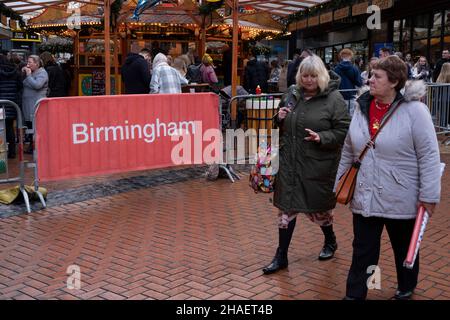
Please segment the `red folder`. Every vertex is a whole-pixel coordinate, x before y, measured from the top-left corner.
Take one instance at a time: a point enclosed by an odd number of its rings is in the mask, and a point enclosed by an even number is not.
[[[408,251],[407,256],[403,264],[403,266],[409,269],[413,268],[417,254],[419,250],[420,245],[423,238],[424,232],[429,219],[429,214],[423,206],[419,206],[418,212]]]
[[[408,251],[407,256],[403,264],[403,266],[409,269],[413,268],[420,246],[429,218],[429,214],[423,206],[418,207],[418,211],[412,236],[411,239]],[[445,165],[444,163],[440,163],[440,172],[442,177],[444,171]]]

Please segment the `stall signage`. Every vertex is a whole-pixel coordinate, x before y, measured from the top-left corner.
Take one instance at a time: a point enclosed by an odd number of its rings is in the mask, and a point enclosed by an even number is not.
[[[382,9],[382,10],[386,9],[391,8],[393,4],[392,0],[372,0],[372,5],[376,5]]]
[[[289,25],[289,31],[294,31],[302,29],[305,29],[307,26],[307,19],[304,19],[299,21],[293,22]]]
[[[362,3],[356,4],[352,6],[352,16],[355,16],[365,14],[367,13],[368,3],[369,2],[364,2]]]
[[[93,71],[92,74],[92,95],[105,95],[106,90],[105,87],[105,72],[103,71]]]
[[[308,26],[315,26],[319,24],[319,16],[316,16],[308,18]]]
[[[320,23],[322,24],[326,23],[331,22],[333,17],[333,13],[332,12],[328,12],[328,13],[321,14],[320,17]]]
[[[11,40],[12,41],[18,41],[37,42],[42,42],[40,35],[35,33],[19,32],[13,32],[13,36]]]
[[[7,16],[2,14],[0,14],[0,20],[1,24],[4,24],[2,25],[7,26]]]
[[[304,19],[297,22],[297,28],[299,29],[303,29],[307,27],[307,19]]]
[[[14,41],[25,40],[27,39],[26,34],[25,32],[14,32],[13,34],[13,38],[12,40]]]
[[[334,12],[334,20],[338,20],[346,18],[349,16],[349,6],[342,8],[335,11]]]

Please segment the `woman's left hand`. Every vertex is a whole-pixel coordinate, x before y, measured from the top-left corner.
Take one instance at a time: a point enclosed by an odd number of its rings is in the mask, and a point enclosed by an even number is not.
[[[307,131],[309,135],[310,136],[303,138],[307,141],[311,141],[319,143],[320,142],[320,138],[319,134],[309,129],[305,128],[305,131]]]
[[[429,215],[429,217],[431,217],[435,209],[436,205],[435,203],[430,203],[419,201],[417,205],[418,207],[423,206],[427,211]]]

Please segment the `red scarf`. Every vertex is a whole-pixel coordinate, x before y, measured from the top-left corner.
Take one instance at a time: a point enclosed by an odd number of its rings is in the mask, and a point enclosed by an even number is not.
[[[380,127],[381,121],[386,113],[389,109],[391,104],[384,104],[379,102],[375,103],[375,99],[374,98],[371,102],[369,112],[369,131],[372,139],[376,133],[379,129]]]

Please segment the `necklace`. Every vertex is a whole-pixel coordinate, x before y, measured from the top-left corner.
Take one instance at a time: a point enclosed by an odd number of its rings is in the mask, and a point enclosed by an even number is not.
[[[384,111],[388,109],[390,108],[388,107],[390,107],[392,103],[387,104],[383,106],[380,106],[377,100],[375,98],[375,107],[379,110]]]

